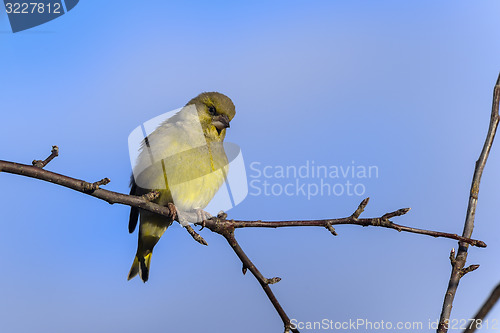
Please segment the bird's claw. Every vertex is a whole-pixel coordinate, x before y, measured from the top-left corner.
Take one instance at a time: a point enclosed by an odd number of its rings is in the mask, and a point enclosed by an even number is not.
[[[205,211],[201,209],[197,209],[196,212],[197,218],[197,222],[201,224],[202,227],[201,227],[200,231],[204,229],[206,225],[205,221],[213,217],[212,216],[212,215]]]
[[[176,217],[178,216],[177,211],[177,210],[174,204],[169,202],[167,205],[170,211],[170,214],[171,218],[175,220]]]
[[[198,221],[196,222],[201,222],[209,219],[212,218],[212,215],[205,211],[201,209],[197,209],[196,211],[197,219]]]

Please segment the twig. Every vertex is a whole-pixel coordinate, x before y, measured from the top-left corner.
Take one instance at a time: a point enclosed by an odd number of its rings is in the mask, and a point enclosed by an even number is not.
[[[500,284],[498,284],[493,290],[488,298],[481,307],[478,311],[474,317],[474,321],[470,324],[468,328],[463,331],[463,333],[471,333],[475,332],[481,322],[487,315],[500,298]]]
[[[88,191],[93,185],[102,182],[91,183],[49,171],[33,166],[0,160],[0,172],[5,172],[30,177],[60,185],[105,201],[111,204],[122,204],[143,209],[162,215],[169,217],[171,212],[168,207],[162,206],[149,201],[150,197],[128,195],[103,189],[98,187],[92,191]]]
[[[222,235],[227,241],[242,263],[243,267],[242,271],[244,275],[248,268],[258,281],[282,320],[284,325],[285,333],[289,332],[300,333],[296,328],[292,328],[291,322],[288,316],[283,309],[271,289],[269,285],[279,282],[282,278],[274,277],[269,279],[264,277],[262,274],[245,253],[239,245],[234,235],[234,227],[231,223],[227,224],[225,218],[222,214],[219,214],[217,218],[206,221],[205,226],[212,231]]]
[[[198,234],[190,225],[183,226],[187,231],[193,238],[195,240],[199,243],[206,246],[208,244],[203,237]]]
[[[223,234],[229,244],[233,250],[237,255],[243,264],[244,270],[249,269],[254,276],[259,282],[261,286],[276,310],[282,320],[284,324],[284,332],[286,333],[290,332],[299,333],[297,329],[292,327],[291,321],[272,291],[269,285],[279,282],[282,279],[278,277],[274,277],[270,279],[264,277],[253,263],[248,257],[239,245],[234,236],[234,229],[227,228]]]
[[[111,182],[109,178],[104,178],[99,181],[92,183],[85,182],[83,186],[84,190],[84,192],[92,192],[98,189],[100,185],[106,185]]]
[[[488,132],[480,155],[476,163],[470,193],[467,212],[462,236],[469,239],[473,233],[475,213],[477,204],[480,181],[495,135],[500,118],[499,111],[500,89],[500,73],[494,87],[491,117]],[[451,274],[447,290],[445,294],[440,320],[437,331],[439,333],[447,333],[449,320],[451,313],[453,301],[461,278],[464,274],[463,269],[465,265],[467,257],[468,243],[461,240],[457,253]]]
[[[361,202],[356,210],[351,216],[354,219],[358,219],[359,217],[366,207],[369,201],[369,197],[367,197]]]
[[[449,257],[451,265],[454,266],[456,262],[455,255],[455,250],[453,247],[451,251],[450,250],[450,255]]]
[[[484,247],[488,246],[483,241],[464,237],[454,234],[436,231],[415,228],[397,224],[387,219],[387,217],[400,216],[408,212],[409,208],[400,209],[394,212],[388,213],[378,218],[358,218],[354,216],[362,206],[364,208],[368,202],[369,198],[365,198],[360,204],[354,215],[347,217],[334,219],[312,220],[266,221],[257,220],[255,221],[231,220],[230,222],[234,228],[246,228],[250,227],[269,228],[287,227],[310,226],[326,227],[332,234],[337,235],[332,225],[345,225],[347,224],[363,226],[374,226],[387,228],[395,230],[426,235],[434,237],[442,237],[461,241],[477,247]],[[207,228],[211,222],[208,219],[204,224]],[[333,232],[329,229],[332,228]]]
[[[51,154],[44,160],[34,160],[32,161],[32,165],[39,168],[43,168],[53,159],[58,156],[59,152],[59,150],[58,146],[52,146]]]
[[[467,267],[462,269],[460,272],[461,277],[465,276],[464,275],[477,269],[481,266],[477,264],[473,264],[475,265],[470,265]]]
[[[150,202],[156,195],[154,191],[145,195],[141,196],[128,195],[103,189],[99,187],[92,191],[87,190],[100,182],[91,183],[28,165],[12,162],[0,160],[0,172],[5,172],[38,179],[49,182],[75,190],[105,201],[111,204],[117,203],[143,209],[164,216],[171,217],[170,208]],[[391,221],[381,218],[368,218],[358,219],[354,214],[348,217],[335,219],[315,220],[271,221],[218,220],[220,221],[217,223],[230,224],[235,228],[257,227],[268,228],[310,226],[319,226],[328,228],[327,225],[343,225],[347,224],[365,226],[375,226],[431,236],[448,238],[458,240],[479,247],[486,247],[486,244],[482,241],[464,237],[453,234],[409,227],[396,224]],[[355,213],[361,208],[366,207],[369,198],[365,198],[360,204]],[[208,224],[214,223],[212,219],[195,224],[208,226]]]

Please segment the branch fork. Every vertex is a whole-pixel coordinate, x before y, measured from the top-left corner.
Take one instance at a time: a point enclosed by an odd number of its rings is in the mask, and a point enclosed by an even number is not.
[[[500,99],[500,73],[493,90],[493,100],[488,131],[480,155],[476,162],[470,191],[467,212],[463,230],[462,237],[469,239],[472,235],[478,198],[480,182],[496,133],[500,119],[499,109]],[[460,280],[466,274],[477,269],[480,265],[471,265],[464,269],[466,261],[468,248],[469,244],[476,245],[460,240],[456,257],[450,254],[450,258],[452,265],[452,270],[444,299],[438,327],[437,333],[447,333],[453,303]]]

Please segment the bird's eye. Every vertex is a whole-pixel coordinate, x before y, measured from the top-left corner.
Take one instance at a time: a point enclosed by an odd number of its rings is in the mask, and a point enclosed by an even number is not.
[[[217,112],[215,107],[213,106],[209,106],[208,111],[211,115],[216,115]]]

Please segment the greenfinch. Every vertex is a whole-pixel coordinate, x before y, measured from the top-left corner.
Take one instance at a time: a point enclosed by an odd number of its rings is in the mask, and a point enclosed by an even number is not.
[[[229,97],[217,92],[205,92],[192,99],[176,114],[162,123],[143,140],[131,179],[131,195],[142,195],[156,190],[160,195],[152,201],[163,206],[175,207],[178,220],[184,226],[190,222],[198,222],[208,216],[203,210],[212,199],[225,180],[228,170],[228,160],[223,144],[227,129],[235,114],[235,106]],[[128,281],[138,274],[145,283],[148,279],[152,252],[154,247],[175,218],[175,213],[170,218],[144,210],[132,207],[129,220],[129,232],[133,233],[139,220],[139,231],[137,252],[128,276]],[[197,216],[199,220],[193,221],[193,216]]]

